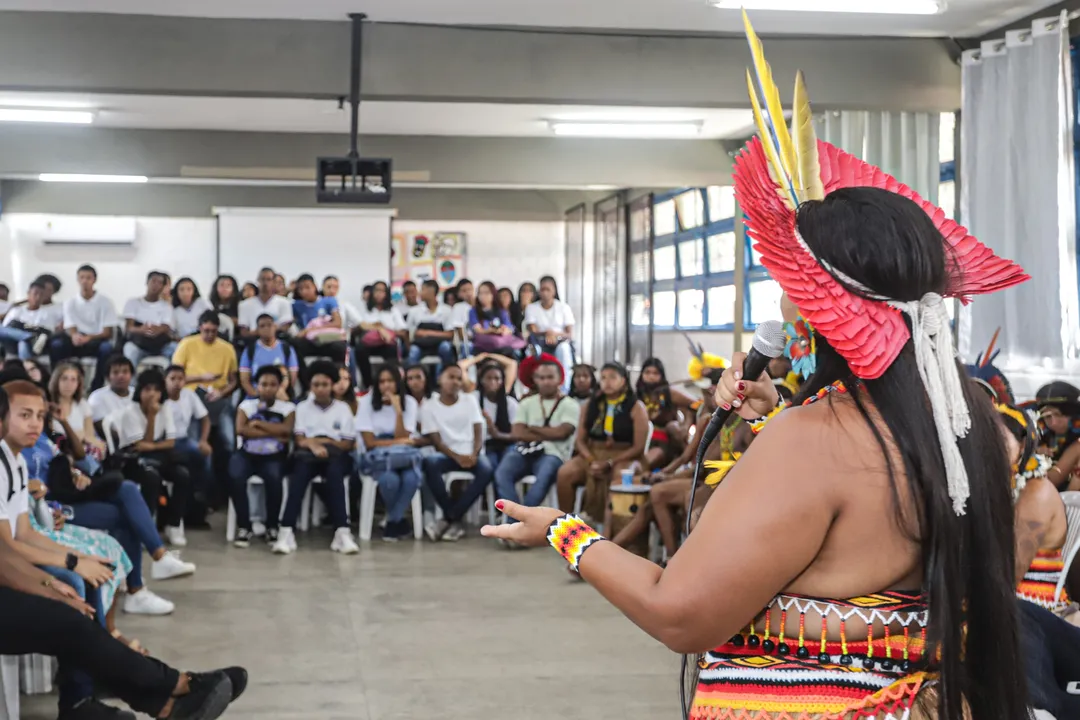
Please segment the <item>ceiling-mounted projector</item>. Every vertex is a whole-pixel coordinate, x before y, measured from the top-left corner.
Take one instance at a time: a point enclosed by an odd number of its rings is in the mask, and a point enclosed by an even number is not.
[[[316,178],[316,198],[319,203],[357,204],[380,203],[385,204],[390,202],[392,185],[392,161],[388,158],[361,158],[358,151],[358,114],[360,99],[362,29],[366,14],[352,14],[351,68],[350,109],[351,118],[350,149],[347,155],[342,157],[317,157]]]

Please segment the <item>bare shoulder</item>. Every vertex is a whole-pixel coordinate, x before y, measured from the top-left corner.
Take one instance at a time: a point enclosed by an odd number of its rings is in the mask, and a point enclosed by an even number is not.
[[[1025,516],[1038,517],[1048,520],[1058,513],[1064,511],[1064,505],[1060,493],[1052,483],[1045,478],[1036,478],[1028,481],[1020,494],[1018,502]]]

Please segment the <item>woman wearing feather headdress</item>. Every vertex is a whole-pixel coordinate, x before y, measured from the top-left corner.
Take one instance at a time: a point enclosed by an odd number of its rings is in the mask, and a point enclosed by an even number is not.
[[[777,414],[777,389],[767,378],[741,377],[743,356],[734,357],[717,390],[717,401],[748,419],[775,415],[713,494],[693,532],[664,569],[609,543],[575,515],[505,503],[500,509],[522,522],[484,529],[484,534],[532,545],[548,542],[597,590],[641,628],[676,651],[695,655],[692,695],[685,710],[692,720],[908,718],[1015,720],[1029,715],[1017,634],[1009,470],[993,409],[973,388],[955,359],[943,297],[963,299],[1015,285],[1028,278],[1018,266],[995,255],[940,210],[885,173],[816,138],[802,77],[797,81],[791,132],[783,124],[783,110],[758,38],[746,22],[758,80],[750,81],[759,134],[736,160],[735,191],[762,263],[813,329],[817,365],[791,409]],[[778,459],[797,457],[803,472],[777,471]]]

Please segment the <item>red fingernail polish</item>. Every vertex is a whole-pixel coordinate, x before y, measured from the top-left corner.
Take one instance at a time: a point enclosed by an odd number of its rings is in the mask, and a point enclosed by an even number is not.
[[[744,382],[740,382],[738,383],[737,384],[737,390],[741,392],[745,390],[745,384]]]
[[[745,395],[741,394],[737,394],[737,400],[741,401],[745,400]]]
[[[498,500],[495,504],[496,509],[501,510],[499,511],[503,510],[504,506],[504,501],[502,500]]]
[[[730,411],[732,408],[730,404],[724,403],[721,407],[726,411]]]

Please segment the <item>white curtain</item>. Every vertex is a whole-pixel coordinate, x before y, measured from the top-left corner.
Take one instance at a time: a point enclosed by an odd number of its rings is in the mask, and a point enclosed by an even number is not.
[[[960,354],[970,361],[985,346],[997,327],[1002,327],[999,366],[1010,375],[1018,395],[1028,396],[1047,378],[1072,374],[1080,345],[1077,280],[1072,78],[1066,13],[1060,17],[1035,20],[1030,30],[1009,31],[1004,39],[984,42],[980,49],[964,52],[963,65],[960,222],[991,249],[1023,266],[1033,280],[1006,291],[979,298],[962,313],[959,336]]]
[[[818,137],[880,168],[907,185],[925,199],[937,203],[940,174],[939,136],[940,132],[940,114],[934,113],[844,111],[830,111],[815,117],[815,124]]]

